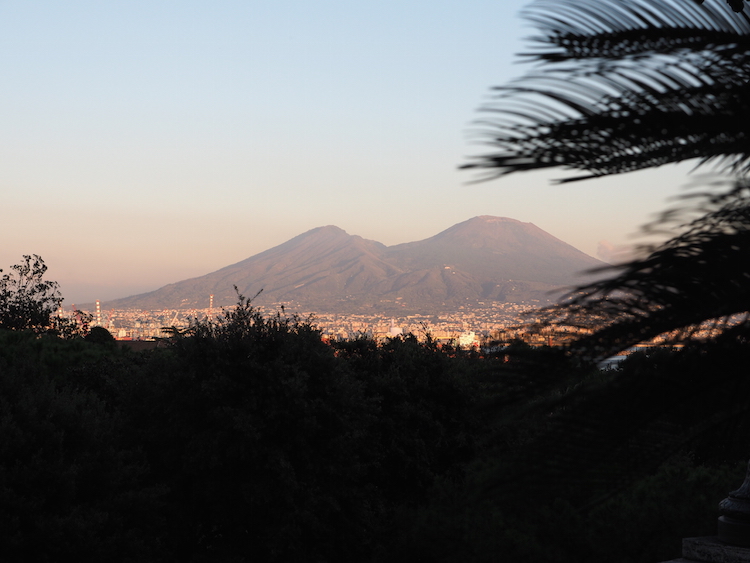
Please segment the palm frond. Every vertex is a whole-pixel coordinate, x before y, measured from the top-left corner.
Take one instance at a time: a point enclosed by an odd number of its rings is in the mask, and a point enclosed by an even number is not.
[[[571,0],[563,1],[539,0],[529,6],[522,14],[543,32],[542,36],[534,38],[538,51],[527,55],[533,59],[554,62],[571,59],[596,58],[618,58],[646,53],[670,53],[685,49],[695,51],[731,44],[750,31],[750,24],[747,15],[730,12],[724,3],[714,2],[701,6],[696,3],[674,0]],[[654,32],[664,30],[663,34]]]
[[[699,157],[701,163],[716,162],[732,172],[750,172],[750,145],[745,121],[737,116],[750,115],[750,21],[745,14],[733,13],[719,0],[701,6],[672,0],[585,0],[554,2],[539,0],[526,13],[545,33],[536,41],[548,48],[531,56],[543,64],[522,78],[496,90],[494,101],[482,109],[493,117],[482,122],[481,138],[494,148],[492,152],[477,157],[463,168],[487,169],[489,178],[523,170],[557,167],[587,172],[578,179],[631,171]]]
[[[701,194],[701,205],[682,207],[664,214],[658,226],[667,227],[684,218],[685,213],[699,213],[699,217],[691,221],[682,233],[659,246],[651,248],[645,257],[608,269],[617,273],[613,276],[578,289],[567,302],[544,310],[542,324],[593,329],[594,333],[577,341],[573,346],[595,359],[606,357],[640,342],[671,332],[674,339],[683,341],[703,338],[727,331],[750,330],[750,224],[750,186],[738,185],[728,192],[720,194]]]

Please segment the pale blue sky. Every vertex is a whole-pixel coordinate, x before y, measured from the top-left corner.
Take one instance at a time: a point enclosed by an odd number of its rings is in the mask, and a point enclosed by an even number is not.
[[[0,268],[18,262],[22,254],[39,253],[62,286],[67,305],[123,297],[217,270],[321,225],[334,224],[353,234],[391,244],[423,239],[475,215],[498,215],[531,222],[593,256],[601,240],[620,246],[685,183],[688,165],[565,186],[550,186],[548,179],[561,174],[528,174],[471,186],[472,173],[456,169],[468,156],[485,150],[469,141],[471,124],[491,88],[523,73],[514,56],[533,32],[517,15],[526,0],[318,0],[219,0],[37,1],[0,1],[0,223]]]

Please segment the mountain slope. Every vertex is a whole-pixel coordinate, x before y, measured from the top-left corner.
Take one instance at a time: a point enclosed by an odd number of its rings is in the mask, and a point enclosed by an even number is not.
[[[580,272],[601,266],[601,262],[583,253],[532,224],[502,217],[480,216],[455,225],[425,240],[398,245],[388,248],[387,255],[394,263],[407,270],[421,269],[449,265],[455,269],[470,272],[475,276],[484,278],[539,282],[552,285],[571,285],[579,281]]]
[[[335,226],[319,227],[242,261],[203,276],[167,285],[155,291],[106,303],[111,308],[207,308],[210,293],[214,295],[214,306],[228,306],[236,302],[235,285],[243,295],[252,296],[263,289],[256,302],[260,304],[286,302],[299,309],[340,312],[401,310],[418,312],[453,309],[475,300],[516,301],[548,298],[549,290],[581,282],[579,272],[604,265],[533,225],[506,218],[482,216],[460,223],[425,240],[387,247],[380,243],[349,234]]]

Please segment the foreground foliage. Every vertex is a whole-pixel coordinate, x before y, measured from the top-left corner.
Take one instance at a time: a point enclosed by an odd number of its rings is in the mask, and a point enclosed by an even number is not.
[[[590,375],[573,388],[563,386],[521,404],[523,415],[496,418],[485,436],[493,436],[493,447],[484,451],[460,486],[443,487],[432,497],[430,506],[410,513],[404,520],[406,540],[398,547],[409,556],[430,561],[596,562],[600,561],[645,562],[669,560],[679,554],[682,537],[716,535],[717,503],[743,481],[750,433],[750,411],[746,399],[750,384],[743,367],[750,358],[748,344],[726,339],[709,346],[685,349],[681,352],[656,351],[634,355],[618,370]]]
[[[717,355],[699,349],[632,357],[621,372],[594,372],[575,367],[558,351],[515,346],[492,358],[403,336],[379,345],[367,338],[326,345],[313,325],[296,317],[263,317],[245,300],[216,323],[197,323],[188,334],[175,333],[166,347],[135,355],[105,342],[61,338],[21,331],[0,331],[0,544],[6,561],[377,561],[411,559],[431,561],[537,561],[545,557],[559,561],[653,561],[677,553],[682,535],[712,533],[716,502],[741,481],[743,448],[750,434],[750,417],[742,400],[750,384],[737,367],[747,362],[747,348],[728,341]]]
[[[197,323],[189,335],[176,335],[168,347],[142,355],[128,354],[105,343],[62,339],[18,331],[0,332],[0,534],[5,560],[262,561],[363,561],[384,544],[395,508],[423,503],[437,479],[460,480],[463,466],[474,455],[479,420],[464,361],[407,337],[378,347],[368,340],[337,350],[322,342],[316,328],[298,318],[263,317],[244,300],[218,323]]]
[[[52,325],[52,317],[62,302],[58,283],[44,279],[47,267],[39,255],[25,255],[21,263],[11,266],[9,271],[0,276],[0,328],[15,330],[31,329],[38,332],[45,330]]]

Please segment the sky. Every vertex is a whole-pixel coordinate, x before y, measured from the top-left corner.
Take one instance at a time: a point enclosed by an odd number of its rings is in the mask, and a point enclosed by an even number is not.
[[[561,171],[518,174],[492,182],[472,183],[477,174],[457,168],[485,150],[472,135],[482,105],[490,99],[491,89],[523,74],[528,66],[517,62],[534,30],[517,15],[529,0],[218,0],[2,1],[0,11],[0,269],[19,262],[24,254],[40,254],[49,268],[47,277],[60,283],[66,306],[128,296],[208,273],[237,262],[318,226],[335,225],[350,233],[391,245],[423,239],[477,215],[503,216],[532,223],[590,255],[638,241],[631,236],[687,184],[690,164],[571,184],[552,185]]]

